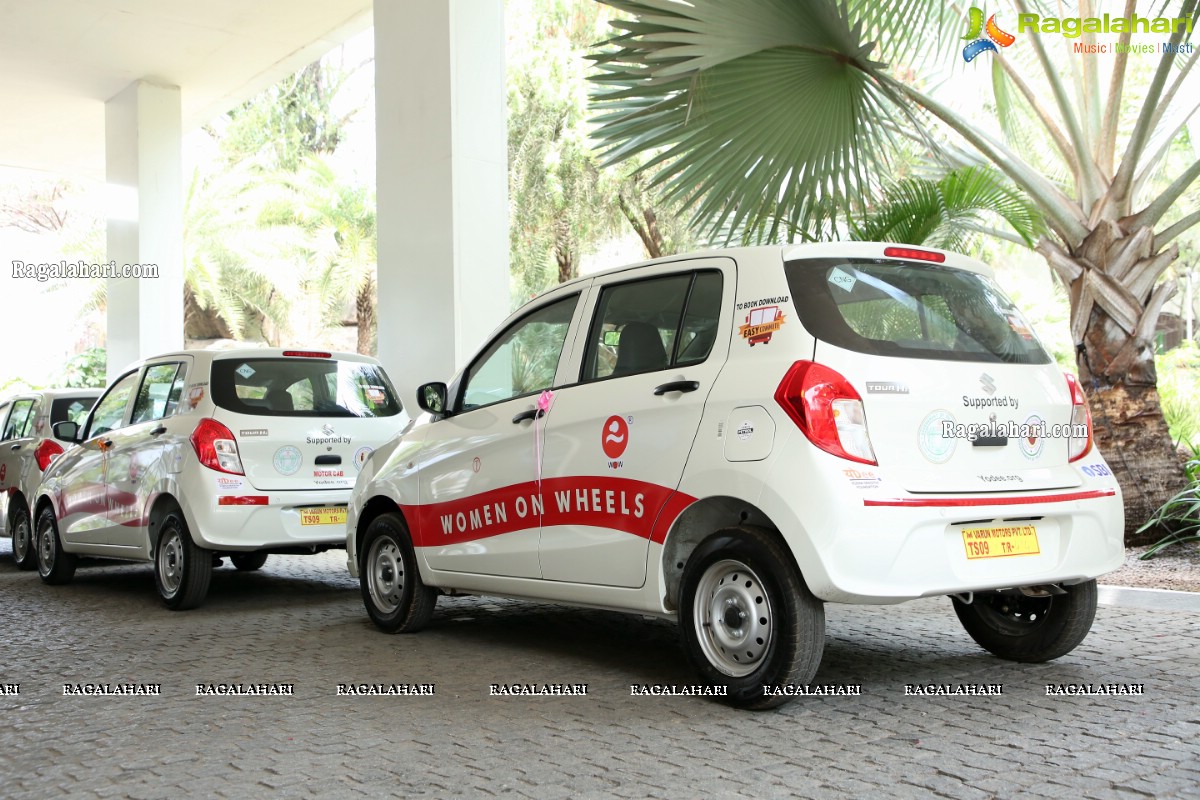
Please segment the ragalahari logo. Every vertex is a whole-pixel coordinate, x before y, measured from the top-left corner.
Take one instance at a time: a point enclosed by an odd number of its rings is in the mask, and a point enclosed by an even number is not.
[[[970,62],[985,51],[998,52],[997,46],[1002,47],[1007,47],[1014,43],[1016,37],[1000,28],[997,24],[994,13],[984,25],[984,14],[982,10],[973,7],[969,10],[967,34],[961,38],[970,41],[965,47],[962,54],[965,62]]]

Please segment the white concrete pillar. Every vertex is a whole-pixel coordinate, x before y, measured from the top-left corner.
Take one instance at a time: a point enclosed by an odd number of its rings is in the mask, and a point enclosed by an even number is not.
[[[107,227],[107,258],[118,271],[129,265],[155,266],[158,277],[111,277],[107,282],[107,332],[108,374],[110,379],[132,361],[183,347],[183,206],[181,164],[182,123],[179,87],[159,86],[143,80],[133,83],[106,102],[106,180],[114,196]]]
[[[415,387],[423,382],[449,379],[507,313],[509,306],[508,219],[503,0],[374,0],[377,151],[379,356],[411,413],[415,413]]]

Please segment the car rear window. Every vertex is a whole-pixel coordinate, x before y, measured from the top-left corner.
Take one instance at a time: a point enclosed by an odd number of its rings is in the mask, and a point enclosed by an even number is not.
[[[82,426],[87,415],[97,398],[88,396],[89,397],[60,397],[54,400],[51,405],[50,422],[52,426],[60,422],[70,421]]]
[[[397,415],[403,409],[382,367],[367,363],[329,359],[282,357],[277,358],[221,359],[212,363],[211,385],[213,400],[217,406],[236,413],[261,416],[310,417],[385,417]]]
[[[1045,364],[1051,360],[1016,307],[989,279],[969,271],[947,267],[886,260],[825,258],[797,260],[784,264],[791,295],[804,326],[818,339],[849,350],[884,356],[963,361]]]

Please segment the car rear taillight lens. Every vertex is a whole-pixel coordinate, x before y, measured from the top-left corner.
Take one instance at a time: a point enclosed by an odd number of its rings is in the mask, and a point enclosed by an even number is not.
[[[214,470],[231,474],[243,475],[244,471],[237,445],[232,433],[227,427],[212,418],[202,419],[191,435],[190,440],[200,462],[204,466]]]
[[[40,471],[44,472],[55,458],[64,452],[63,448],[55,441],[48,439],[43,439],[35,450],[35,460]]]
[[[1071,428],[1070,435],[1068,439],[1068,460],[1072,462],[1081,459],[1089,453],[1092,446],[1092,422],[1086,399],[1077,379],[1073,374],[1065,373],[1072,404],[1072,412],[1070,420]],[[1076,431],[1082,432],[1086,430],[1086,435],[1075,436]]]
[[[833,455],[860,463],[877,464],[868,431],[861,397],[849,382],[841,374],[823,365],[808,361],[797,361],[785,375],[775,394],[775,400],[815,446]]]

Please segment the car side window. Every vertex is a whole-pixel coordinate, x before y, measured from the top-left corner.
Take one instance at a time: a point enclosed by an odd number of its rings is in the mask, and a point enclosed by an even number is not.
[[[26,436],[31,425],[33,414],[34,399],[14,400],[9,418],[4,427],[3,435],[0,440],[5,440],[21,438]]]
[[[581,377],[584,382],[662,370],[675,366],[699,363],[706,359],[715,341],[721,310],[722,278],[720,271],[709,270],[663,276],[606,286],[602,291],[593,322]]]
[[[533,311],[521,318],[499,335],[468,369],[456,411],[466,411],[547,389],[552,386],[573,313],[580,297],[576,294],[556,301]]]
[[[174,362],[150,366],[146,370],[136,400],[130,424],[137,424],[142,422],[161,419],[172,413],[179,397],[172,403],[172,394],[177,382],[182,365],[178,363]]]
[[[83,439],[89,439],[123,426],[125,410],[137,384],[138,371],[123,376],[105,393],[97,403],[90,418],[89,425]]]
[[[3,440],[3,433],[7,428],[7,420],[10,404],[6,402],[7,403],[0,404],[0,440]]]

